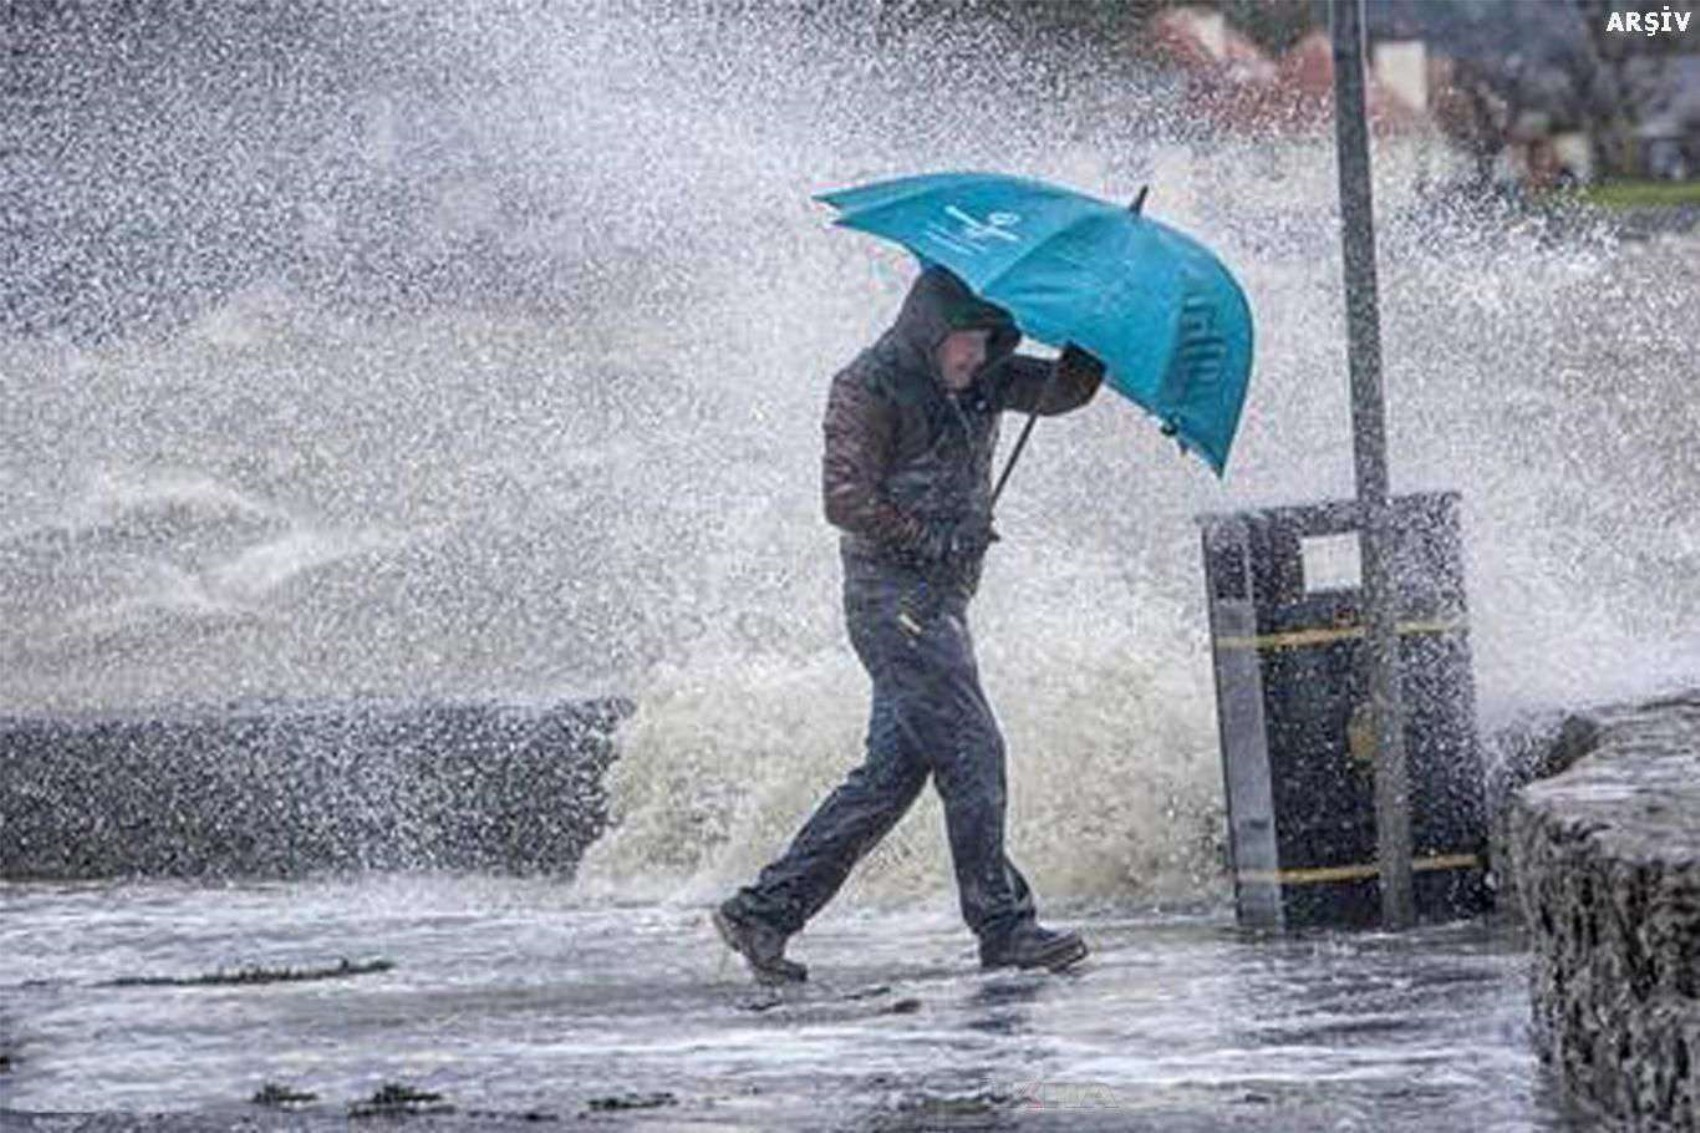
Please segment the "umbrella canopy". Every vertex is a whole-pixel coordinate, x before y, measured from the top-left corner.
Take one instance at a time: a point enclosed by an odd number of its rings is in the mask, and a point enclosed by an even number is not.
[[[817,199],[839,210],[838,225],[868,232],[901,244],[926,264],[938,264],[954,272],[981,297],[1010,311],[1024,335],[1059,347],[1073,342],[1105,363],[1109,385],[1162,420],[1165,430],[1223,474],[1243,405],[1252,359],[1252,314],[1240,286],[1215,256],[1197,241],[1132,209],[1036,180],[981,173],[949,173],[908,177],[819,195]]]

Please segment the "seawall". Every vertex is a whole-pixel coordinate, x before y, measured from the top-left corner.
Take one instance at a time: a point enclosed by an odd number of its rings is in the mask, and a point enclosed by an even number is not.
[[[1591,747],[1569,770],[1522,787],[1512,796],[1505,825],[1517,903],[1527,925],[1532,950],[1531,989],[1535,1046],[1574,1099],[1623,1125],[1635,1128],[1700,1128],[1700,1093],[1694,1063],[1700,1059],[1700,693],[1596,714]]]
[[[365,869],[480,869],[507,872],[570,872],[607,820],[602,774],[615,753],[611,733],[632,705],[613,699],[539,707],[480,704],[306,703],[80,719],[0,717],[0,879],[73,880],[140,876],[273,878]]]

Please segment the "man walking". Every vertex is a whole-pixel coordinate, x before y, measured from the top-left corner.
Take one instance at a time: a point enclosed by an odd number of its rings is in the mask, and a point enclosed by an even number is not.
[[[978,937],[981,966],[1061,969],[1083,959],[1088,949],[1078,934],[1039,927],[1029,885],[1004,853],[1005,746],[981,686],[966,617],[987,548],[996,539],[991,516],[991,471],[1000,414],[1006,410],[1056,415],[1086,404],[1102,382],[1103,368],[1092,356],[1070,346],[1055,363],[1013,354],[1021,336],[1007,312],[978,298],[948,270],[931,266],[913,284],[894,326],[833,379],[824,425],[823,495],[827,519],[841,530],[845,615],[852,644],[873,683],[866,761],[821,803],[784,854],[712,913],[718,931],[761,981],[802,981],[807,969],[784,956],[785,942],[837,892],[852,868],[907,811],[931,775],[943,802],[962,915]]]

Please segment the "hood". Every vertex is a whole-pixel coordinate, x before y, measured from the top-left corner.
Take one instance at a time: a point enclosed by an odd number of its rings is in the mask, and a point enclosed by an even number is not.
[[[887,338],[900,353],[905,367],[939,379],[934,354],[937,346],[952,330],[991,329],[984,372],[1011,355],[1022,337],[1009,312],[977,297],[956,275],[937,265],[926,268],[913,284]]]

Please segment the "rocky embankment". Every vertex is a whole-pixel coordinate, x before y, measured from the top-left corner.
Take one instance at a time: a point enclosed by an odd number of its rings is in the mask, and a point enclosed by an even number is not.
[[[1700,693],[1601,713],[1569,728],[1588,748],[1568,769],[1519,789],[1510,801],[1504,826],[1518,906],[1527,924],[1532,948],[1532,991],[1535,1045],[1573,1097],[1610,1119],[1633,1128],[1700,1128],[1700,1094],[1694,1064],[1700,1059]]]

